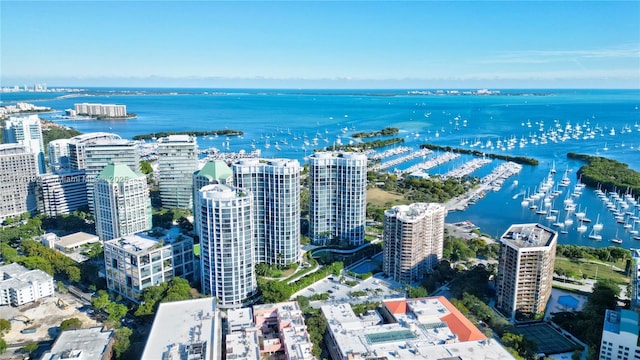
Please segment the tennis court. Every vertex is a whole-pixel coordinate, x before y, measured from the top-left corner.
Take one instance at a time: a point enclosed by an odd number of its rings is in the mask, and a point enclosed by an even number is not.
[[[536,324],[516,326],[516,331],[537,344],[538,348],[538,353],[543,353],[547,355],[571,352],[580,347],[572,341],[568,339],[550,326],[544,323],[540,323]]]
[[[365,273],[372,272],[378,268],[379,267],[378,263],[374,262],[370,260],[366,260],[354,268],[350,269],[352,271],[357,274],[363,274]]]

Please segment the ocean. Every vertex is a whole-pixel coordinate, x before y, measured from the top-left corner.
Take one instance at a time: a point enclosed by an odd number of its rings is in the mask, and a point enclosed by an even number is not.
[[[640,247],[640,240],[633,240],[633,230],[640,230],[640,223],[624,228],[591,189],[584,189],[581,195],[572,197],[577,206],[592,221],[585,232],[577,231],[578,222],[575,214],[562,211],[563,202],[578,180],[575,175],[582,163],[565,158],[568,152],[602,156],[626,163],[635,170],[640,170],[640,90],[508,90],[496,95],[409,94],[407,90],[285,90],[243,89],[116,89],[91,88],[79,93],[1,93],[2,105],[25,101],[59,110],[40,116],[83,132],[108,131],[129,139],[135,135],[165,131],[232,129],[244,131],[242,136],[199,137],[198,142],[200,149],[214,147],[224,151],[250,151],[260,149],[264,157],[296,158],[304,163],[306,156],[325,146],[359,141],[349,136],[354,132],[379,130],[386,127],[397,127],[406,142],[402,145],[417,149],[423,142],[478,150],[488,153],[526,156],[539,159],[539,166],[524,166],[520,173],[508,179],[499,191],[489,191],[486,196],[464,211],[448,213],[447,222],[468,220],[479,226],[482,232],[499,237],[512,223],[537,222],[550,226],[567,218],[577,220],[559,238],[559,243],[602,247],[614,245],[609,239],[620,238],[624,248]],[[136,119],[111,121],[97,120],[73,120],[59,118],[63,111],[81,102],[126,104],[128,112],[138,114]],[[526,194],[532,194],[555,168],[553,179],[557,185],[566,172],[571,182],[548,208],[559,210],[555,221],[537,214],[521,203]],[[429,174],[444,174],[470,160],[470,156],[463,156],[429,170]],[[603,226],[601,241],[592,240],[588,236],[598,217]],[[503,161],[495,160],[470,174],[483,177]],[[390,168],[400,170],[426,160],[419,158]]]

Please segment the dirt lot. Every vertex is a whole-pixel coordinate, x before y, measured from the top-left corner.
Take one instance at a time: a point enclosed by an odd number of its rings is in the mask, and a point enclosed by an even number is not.
[[[28,342],[34,342],[54,339],[57,335],[59,331],[59,325],[63,320],[75,317],[79,319],[83,322],[83,327],[97,326],[99,323],[91,318],[85,313],[78,310],[84,305],[70,294],[61,294],[55,293],[53,296],[42,299],[35,303],[26,304],[17,308],[9,306],[0,306],[0,318],[8,319],[11,323],[11,331],[4,336],[5,341],[10,344]],[[28,334],[22,334],[21,330],[35,327],[37,332]],[[56,304],[59,298],[67,304],[66,310]],[[22,315],[34,321],[32,324],[26,324],[26,320]]]
[[[404,196],[388,192],[379,188],[368,188],[366,194],[367,202],[371,203],[379,207],[391,207],[399,204],[408,203],[402,199]]]

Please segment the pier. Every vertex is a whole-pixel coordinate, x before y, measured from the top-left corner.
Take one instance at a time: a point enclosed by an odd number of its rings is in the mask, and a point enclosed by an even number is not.
[[[386,150],[379,153],[374,153],[369,157],[373,160],[380,160],[396,155],[402,154],[407,152],[411,152],[412,148],[404,146],[400,146],[395,148]]]
[[[206,154],[205,160],[209,161],[216,160],[231,161],[248,158],[259,158],[261,155],[261,150],[257,149],[247,153],[245,150],[241,150],[238,152],[221,152],[215,148],[207,149]]]
[[[438,156],[430,159],[422,163],[414,165],[402,172],[407,173],[413,174],[419,171],[423,171],[428,170],[445,163],[452,160],[460,157],[460,154],[450,152],[446,152]],[[422,176],[419,174],[414,174],[417,176]]]
[[[455,178],[459,179],[472,173],[476,170],[492,162],[492,159],[472,159],[461,166],[448,172],[442,176],[444,178],[442,179]]]
[[[373,171],[377,171],[387,169],[393,166],[424,156],[426,156],[432,153],[432,150],[426,149],[420,149],[420,150],[390,161],[372,166],[370,170]]]

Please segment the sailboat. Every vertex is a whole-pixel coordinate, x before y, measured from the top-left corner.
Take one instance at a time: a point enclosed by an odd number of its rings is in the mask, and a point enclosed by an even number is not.
[[[602,240],[602,236],[598,233],[601,229],[602,231],[602,225],[603,224],[599,223],[599,213],[598,216],[596,223],[592,228],[592,229],[588,237],[590,239],[598,241]]]
[[[599,217],[600,215],[598,213],[596,222],[593,226],[593,229],[596,231],[601,231],[603,228],[603,224],[599,222]]]
[[[582,220],[580,220],[580,224],[577,228],[577,231],[583,233],[581,232],[586,232],[587,228],[587,226],[582,223]]]
[[[622,238],[621,240],[618,236],[618,230],[616,230],[616,234],[614,238],[611,239],[611,242],[618,244],[622,244]]]

